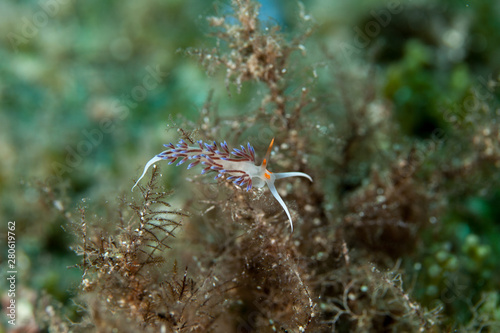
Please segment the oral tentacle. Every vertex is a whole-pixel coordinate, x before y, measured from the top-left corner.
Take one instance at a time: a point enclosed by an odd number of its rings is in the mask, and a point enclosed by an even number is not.
[[[307,174],[300,172],[285,172],[283,173],[274,173],[275,177],[275,179],[281,179],[291,177],[303,177],[308,179],[312,182],[313,182],[312,178]]]
[[[288,216],[291,228],[292,233],[293,231],[293,225],[291,216],[287,207],[285,203],[277,191],[274,185],[274,182],[270,180],[266,180],[268,187],[273,195],[280,204],[284,210],[287,215]]]

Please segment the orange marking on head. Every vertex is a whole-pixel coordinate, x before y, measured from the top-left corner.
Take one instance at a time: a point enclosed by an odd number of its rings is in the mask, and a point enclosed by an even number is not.
[[[268,180],[269,179],[271,178],[270,174],[266,173],[265,172],[265,176]]]

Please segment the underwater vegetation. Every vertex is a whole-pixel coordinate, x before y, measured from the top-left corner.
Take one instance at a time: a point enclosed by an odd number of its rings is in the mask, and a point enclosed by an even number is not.
[[[174,1],[72,4],[48,1],[23,20],[25,27],[7,19],[6,49],[0,51],[13,59],[11,66],[1,65],[1,156],[0,187],[2,194],[2,269],[9,258],[3,239],[11,241],[8,221],[15,221],[16,283],[0,282],[3,315],[1,332],[496,332],[500,330],[500,211],[497,206],[500,199],[500,38],[497,19],[500,7],[487,1],[450,4],[444,1],[369,1],[363,4],[321,0],[299,3],[246,0],[233,0],[193,6]],[[5,13],[24,13],[21,6],[5,5]],[[16,305],[14,319],[7,316],[14,299]],[[66,25],[74,28],[66,35],[59,28]],[[48,23],[40,25],[41,11]],[[188,17],[192,26],[182,31]]]

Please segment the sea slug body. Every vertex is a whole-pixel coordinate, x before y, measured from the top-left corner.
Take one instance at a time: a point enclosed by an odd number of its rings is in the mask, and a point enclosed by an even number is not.
[[[132,191],[146,173],[150,166],[161,160],[169,160],[169,164],[176,163],[177,166],[189,161],[191,162],[186,169],[190,169],[200,164],[204,166],[201,172],[203,174],[210,172],[217,172],[215,179],[224,176],[235,184],[249,191],[254,187],[259,188],[267,185],[273,195],[283,208],[289,220],[292,232],[293,230],[293,225],[291,216],[285,203],[277,191],[274,184],[275,180],[285,178],[298,176],[308,178],[312,183],[312,178],[304,173],[298,172],[273,173],[266,169],[274,141],[274,138],[270,144],[262,164],[258,165],[255,164],[255,152],[253,147],[248,143],[246,147],[241,145],[241,149],[234,148],[231,152],[225,142],[218,144],[214,141],[211,145],[202,141],[197,141],[197,146],[193,147],[189,146],[182,138],[176,146],[171,143],[164,145],[168,149],[153,157],[145,166],[143,173],[132,188]]]

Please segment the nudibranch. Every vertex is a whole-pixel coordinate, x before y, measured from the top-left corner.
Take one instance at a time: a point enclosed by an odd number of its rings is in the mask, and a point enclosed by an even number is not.
[[[171,143],[164,145],[168,149],[153,157],[145,166],[143,173],[132,188],[133,190],[146,173],[150,166],[161,160],[169,160],[169,165],[177,162],[176,166],[180,165],[188,161],[193,161],[188,165],[187,170],[199,164],[204,165],[201,174],[209,172],[217,172],[215,179],[225,176],[227,180],[231,180],[234,184],[244,188],[245,187],[247,192],[253,188],[261,188],[266,184],[273,195],[283,208],[289,220],[292,232],[293,232],[293,225],[290,213],[285,203],[279,194],[274,184],[275,180],[291,177],[304,177],[313,181],[309,175],[302,172],[295,172],[273,173],[267,169],[267,166],[274,142],[273,138],[261,165],[255,165],[255,152],[253,147],[248,143],[246,147],[241,145],[241,149],[237,149],[229,150],[226,142],[222,143],[218,145],[215,141],[211,145],[202,141],[197,141],[198,146],[192,147],[188,145],[182,138],[176,146]]]

